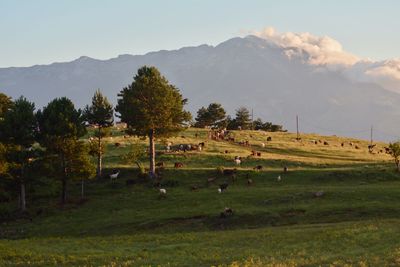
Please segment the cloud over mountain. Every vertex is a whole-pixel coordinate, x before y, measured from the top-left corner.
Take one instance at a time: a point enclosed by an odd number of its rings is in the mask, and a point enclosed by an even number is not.
[[[373,61],[361,58],[344,50],[341,44],[336,40],[327,36],[316,36],[309,33],[292,33],[294,32],[278,33],[273,27],[267,27],[260,31],[250,31],[250,34],[257,36],[284,49],[288,58],[298,57],[303,59],[305,63],[322,66],[331,69],[342,71],[349,77],[354,80],[360,82],[373,82],[378,84],[388,90],[400,93],[400,59],[392,59],[380,61]]]
[[[290,32],[284,33],[277,33],[273,27],[269,27],[259,31],[254,31],[252,34],[271,42],[286,49],[286,53],[288,57],[295,56],[302,56],[305,52],[307,56],[307,63],[314,65],[344,65],[346,66],[355,64],[359,59],[359,58],[343,50],[342,45],[337,41],[327,36],[320,37],[307,33],[294,33]]]

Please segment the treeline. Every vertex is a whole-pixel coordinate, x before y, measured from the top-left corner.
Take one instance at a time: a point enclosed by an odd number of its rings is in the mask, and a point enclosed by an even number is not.
[[[68,184],[72,181],[81,181],[81,198],[85,198],[84,183],[88,179],[102,176],[102,158],[105,152],[105,146],[102,139],[109,134],[110,127],[114,124],[114,110],[120,119],[128,125],[127,134],[143,137],[149,137],[150,159],[149,177],[155,178],[155,139],[171,136],[180,132],[190,125],[191,114],[183,109],[187,102],[176,87],[168,82],[156,68],[144,66],[138,70],[132,83],[121,90],[118,96],[118,105],[114,108],[98,89],[95,93],[90,104],[83,109],[77,109],[71,100],[65,97],[55,99],[42,109],[36,110],[35,104],[23,97],[14,100],[0,92],[0,202],[8,201],[17,198],[19,208],[23,213],[27,208],[27,195],[33,192],[38,185],[59,183],[56,187],[60,188],[60,204],[66,204],[68,199]],[[87,125],[94,126],[95,132],[88,141],[81,138],[87,134]]]
[[[92,178],[102,176],[102,160],[106,147],[103,142],[103,138],[109,135],[115,112],[121,121],[127,124],[126,134],[149,138],[149,172],[145,175],[150,178],[156,178],[155,167],[155,140],[173,136],[193,124],[191,114],[183,108],[187,103],[187,99],[183,98],[178,88],[171,84],[156,68],[144,66],[138,70],[131,84],[119,91],[117,107],[113,107],[106,97],[98,89],[95,93],[90,104],[83,109],[76,108],[71,100],[65,97],[57,98],[41,109],[36,110],[35,104],[23,97],[13,100],[5,94],[0,93],[0,202],[18,199],[18,207],[23,213],[27,208],[27,196],[39,185],[48,184],[52,188],[59,188],[60,202],[63,206],[68,200],[68,186],[71,181],[77,181],[81,183],[81,198],[85,197],[85,181]],[[220,104],[213,103],[206,108],[201,108],[197,114],[195,126],[202,127],[237,129],[250,129],[272,131],[282,130],[281,126],[259,120],[252,122],[249,111],[245,108],[238,108],[235,119],[228,116]],[[86,140],[81,139],[87,132],[87,125],[93,125],[95,130],[92,136]]]
[[[235,117],[227,116],[225,110],[220,103],[212,103],[207,107],[203,107],[198,110],[194,125],[195,127],[204,128],[221,129],[225,128],[229,130],[246,130],[250,129],[257,130],[262,130],[272,132],[283,131],[282,125],[277,125],[270,122],[263,122],[261,118],[257,118],[256,120],[252,121],[250,112],[247,108],[243,107],[238,108],[236,111]]]
[[[113,125],[113,108],[106,98],[97,90],[92,100],[92,104],[83,110],[76,109],[72,101],[65,97],[55,99],[42,109],[36,112],[34,104],[22,96],[15,101],[0,92],[0,200],[5,200],[12,197],[12,192],[18,192],[19,206],[21,211],[26,211],[26,199],[27,189],[37,184],[58,180],[61,188],[61,203],[65,204],[67,200],[67,185],[70,180],[79,180],[82,184],[82,199],[84,195],[84,181],[94,176],[95,169],[91,155],[101,156],[103,152],[103,146],[101,141],[94,145],[79,139],[87,133],[86,123],[96,124],[98,130],[97,137],[100,141],[103,136],[102,128]],[[101,174],[99,167],[96,173]]]

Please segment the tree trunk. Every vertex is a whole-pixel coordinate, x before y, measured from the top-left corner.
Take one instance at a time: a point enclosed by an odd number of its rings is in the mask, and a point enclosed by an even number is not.
[[[62,179],[62,191],[61,200],[61,204],[64,204],[62,205],[66,204],[67,200],[67,183],[66,179]]]
[[[395,160],[396,165],[398,173],[399,171],[400,173],[400,161],[399,160]]]
[[[151,178],[155,178],[155,143],[154,139],[155,139],[154,133],[154,129],[151,129],[149,135],[150,151],[150,163],[149,174]]]
[[[24,173],[25,164],[22,164],[21,170],[20,185],[20,189],[19,204],[21,212],[25,212],[26,210],[26,198],[25,183],[24,179],[25,171]]]
[[[62,186],[61,199],[61,203],[62,205],[66,204],[67,200],[67,170],[65,161],[65,157],[63,153],[62,156],[62,165],[63,169]]]
[[[81,199],[84,199],[84,179],[82,179],[81,182]]]
[[[24,182],[21,182],[20,187],[20,208],[21,212],[25,212],[26,210],[26,201],[25,186]]]
[[[101,178],[102,174],[102,159],[101,142],[101,128],[99,125],[98,132],[98,151],[97,168],[97,177],[100,178]]]

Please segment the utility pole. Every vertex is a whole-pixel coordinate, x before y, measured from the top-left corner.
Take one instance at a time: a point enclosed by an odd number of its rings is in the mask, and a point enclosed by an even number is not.
[[[296,115],[296,122],[297,136],[296,140],[300,140],[299,131],[299,126],[298,115]]]
[[[372,146],[373,142],[373,125],[371,125],[370,139],[370,143]]]
[[[253,111],[253,107],[251,110],[251,114],[252,126],[252,130],[254,130],[254,122]]]

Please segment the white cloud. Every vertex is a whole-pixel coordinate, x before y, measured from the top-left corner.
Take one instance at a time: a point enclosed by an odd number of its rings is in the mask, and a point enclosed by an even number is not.
[[[300,57],[304,59],[306,63],[311,65],[324,66],[330,69],[342,70],[349,78],[356,81],[377,83],[386,89],[400,93],[400,59],[394,59],[382,61],[372,61],[367,59],[363,59],[344,50],[341,44],[334,39],[328,36],[316,36],[309,33],[294,33],[292,32],[280,33],[270,26],[260,31],[250,31],[249,33],[264,39],[283,48],[285,55],[289,58]]]
[[[292,48],[300,49],[300,52],[304,52],[308,54],[308,63],[314,65],[352,65],[357,62],[359,58],[343,50],[342,45],[337,41],[327,36],[319,37],[320,36],[315,36],[309,33],[294,33],[290,32],[284,33],[277,33],[273,27],[269,27],[259,31],[253,31],[251,34],[272,42],[290,51],[289,55],[293,56],[295,52]]]

